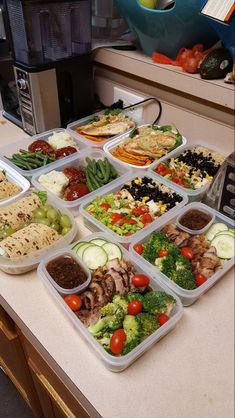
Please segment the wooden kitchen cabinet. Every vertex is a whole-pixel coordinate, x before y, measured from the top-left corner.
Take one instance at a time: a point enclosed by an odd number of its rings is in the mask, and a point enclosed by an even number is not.
[[[35,389],[32,377],[29,370],[24,352],[14,322],[0,305],[0,364],[3,369],[16,387],[37,418],[44,418],[38,397]]]

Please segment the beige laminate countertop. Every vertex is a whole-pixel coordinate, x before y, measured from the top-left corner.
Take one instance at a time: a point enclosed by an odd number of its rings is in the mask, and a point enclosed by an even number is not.
[[[234,309],[234,286],[233,281],[234,271],[230,270],[217,284],[192,306],[184,309],[184,315],[174,330],[165,337],[124,372],[117,374],[108,371],[94,353],[83,340],[70,321],[44,287],[34,271],[22,276],[12,276],[0,272],[0,302],[30,340],[52,366],[75,395],[85,404],[92,417],[98,416],[95,410],[104,418],[199,418],[233,418],[234,392]],[[0,142],[15,141],[25,135],[20,129],[8,122],[0,126]],[[89,233],[78,218],[79,236]]]

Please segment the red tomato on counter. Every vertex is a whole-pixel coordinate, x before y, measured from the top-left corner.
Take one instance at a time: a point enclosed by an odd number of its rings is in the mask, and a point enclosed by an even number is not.
[[[110,349],[113,354],[121,354],[121,353],[123,350],[125,343],[126,339],[126,335],[123,329],[117,329],[112,335],[110,341]]]

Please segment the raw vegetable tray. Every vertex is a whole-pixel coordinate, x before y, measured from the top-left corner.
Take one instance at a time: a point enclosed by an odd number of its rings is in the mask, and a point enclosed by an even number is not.
[[[71,156],[69,160],[64,161],[62,160],[58,161],[56,165],[54,165],[53,170],[61,172],[66,168],[70,167],[81,168],[87,167],[88,164],[86,159],[98,161],[99,160],[105,161],[103,159],[107,158],[108,162],[113,166],[117,173],[118,178],[114,179],[110,177],[111,180],[107,183],[99,186],[96,190],[92,191],[85,195],[72,201],[65,200],[57,196],[48,190],[48,192],[52,194],[55,200],[56,200],[65,207],[69,210],[75,215],[79,214],[78,213],[79,206],[89,195],[89,198],[93,197],[99,193],[107,187],[107,185],[114,185],[116,181],[122,179],[124,180],[126,175],[131,171],[129,167],[124,167],[123,165],[113,161],[109,158],[105,156],[107,155],[101,150],[90,149],[83,152],[81,156]],[[40,184],[39,179],[41,175],[49,173],[51,171],[51,167],[45,167],[41,172],[37,174],[32,177],[32,184],[39,190],[44,190],[45,188]],[[91,174],[94,179],[99,182],[99,178],[97,178],[97,172],[96,174]]]
[[[91,334],[86,327],[66,304],[63,298],[48,279],[45,273],[46,269],[47,259],[43,259],[38,268],[38,275],[52,296],[61,307],[73,323],[78,331],[87,342],[94,350],[96,354],[103,363],[107,369],[113,372],[120,372],[124,370],[128,367],[147,350],[149,349],[164,336],[173,329],[181,318],[183,313],[182,305],[179,298],[166,286],[158,281],[157,274],[150,276],[150,287],[154,290],[164,291],[175,298],[176,304],[171,312],[169,320],[127,354],[122,356],[115,356],[108,353]],[[141,262],[134,260],[131,254],[122,247],[119,247],[124,260],[129,260],[133,265],[136,271],[143,274],[145,273],[145,268]],[[105,234],[100,232],[85,237],[82,241],[90,241],[94,239],[107,241],[116,245],[116,246],[120,246]],[[81,242],[81,239],[69,247],[72,248]],[[56,258],[57,254],[55,251],[54,255]]]
[[[25,273],[32,270],[36,269],[39,263],[47,254],[51,254],[54,250],[62,248],[69,244],[73,241],[76,236],[77,230],[77,226],[76,222],[74,218],[68,210],[61,205],[52,197],[48,195],[46,203],[53,206],[60,214],[65,215],[69,218],[71,226],[70,230],[63,236],[61,235],[59,240],[55,242],[51,245],[46,247],[45,249],[41,249],[35,252],[32,252],[27,255],[22,255],[18,257],[14,258],[9,258],[4,256],[0,256],[0,270],[1,270],[9,274],[17,275]],[[28,192],[22,197],[25,197],[32,194]],[[13,203],[17,202],[20,199],[16,199]],[[21,230],[21,228],[17,230]]]
[[[68,133],[67,129],[58,128],[60,129],[55,129],[33,136],[24,138],[16,142],[0,147],[0,160],[2,160],[12,168],[14,169],[23,176],[29,179],[34,175],[38,174],[45,166],[40,167],[28,170],[23,169],[19,167],[9,160],[8,158],[11,158],[13,154],[18,153],[22,149],[27,151],[29,146],[35,141],[39,140],[48,141],[48,138],[54,133],[62,133],[60,132]],[[86,150],[88,146],[81,141],[73,136],[70,132],[69,134],[79,148],[79,151],[76,152],[76,155],[79,155],[82,151]],[[58,159],[45,165],[46,167],[50,166],[51,169],[57,165]],[[73,156],[75,155],[75,153],[70,155],[63,158],[67,161]]]
[[[157,226],[160,220],[164,219],[167,220],[171,213],[173,213],[178,209],[182,207],[187,203],[188,199],[186,195],[182,193],[177,191],[177,195],[182,199],[179,203],[165,213],[160,216],[151,223],[146,225],[145,227],[131,235],[122,236],[112,230],[99,221],[93,216],[87,212],[86,207],[96,198],[89,198],[85,200],[80,206],[79,211],[84,218],[85,223],[90,230],[95,231],[102,231],[113,237],[114,239],[123,244],[128,244],[136,238],[140,237],[143,230],[149,230],[150,226],[153,224]],[[152,177],[145,173],[141,172],[131,172],[125,176],[125,181],[122,179],[117,180],[115,185],[108,186],[100,193],[98,197],[102,198],[109,194],[114,193],[119,191],[123,185],[131,181],[136,178],[141,179],[145,177],[151,181]],[[154,180],[155,183],[161,186],[166,186],[164,179],[162,181]],[[172,186],[168,188],[171,193],[175,193],[176,189]]]
[[[129,137],[130,133],[131,132],[128,132],[121,135],[120,135],[115,139],[110,140],[109,142],[105,144],[103,148],[104,150],[110,157],[111,158],[116,161],[120,161],[123,165],[127,165],[127,164],[131,167],[140,170],[145,170],[150,168],[156,164],[156,162],[160,162],[164,157],[165,159],[165,154],[162,158],[157,159],[151,163],[141,166],[122,161],[117,158],[113,155],[114,150],[119,146],[120,146],[125,142],[131,138]],[[182,136],[182,144],[180,145],[176,148],[177,150],[184,146],[187,142],[186,138]],[[149,124],[146,124],[142,125],[138,125],[137,128],[140,128],[150,126]],[[175,150],[175,149],[166,154],[169,158]]]
[[[161,272],[159,268],[144,258],[141,254],[142,248],[136,246],[139,245],[144,246],[149,240],[151,236],[155,231],[159,231],[167,225],[172,224],[176,224],[177,217],[181,216],[190,209],[201,209],[211,213],[214,217],[214,221],[205,232],[200,236],[208,234],[212,248],[214,243],[213,239],[216,233],[222,234],[226,227],[230,232],[227,234],[232,236],[228,241],[234,240],[234,235],[231,230],[234,230],[234,224],[231,220],[215,210],[201,203],[196,202],[192,202],[173,214],[165,221],[160,222],[157,226],[152,225],[145,233],[145,230],[139,238],[132,241],[130,247],[130,251],[134,258],[142,262],[146,269],[153,274],[157,274],[160,281],[165,284],[179,296],[184,306],[188,306],[192,304],[212,287],[234,264],[234,252],[230,254],[231,258],[225,260],[221,268],[214,272],[215,273],[203,283],[194,289],[190,290],[181,287],[163,273]],[[157,253],[158,257],[163,257],[167,254],[161,254]],[[184,247],[188,248],[187,241],[185,241]],[[214,227],[215,224],[219,224],[219,227]],[[200,241],[199,246],[204,245]],[[191,256],[194,257],[194,249]],[[191,235],[191,237],[196,237],[196,235]],[[213,233],[209,232],[212,228]],[[227,245],[223,243],[222,247]],[[227,233],[225,230],[225,236]],[[234,246],[234,241],[232,243]]]
[[[186,145],[179,149],[177,149],[173,151],[169,154],[165,156],[160,160],[156,163],[156,161],[150,168],[149,166],[149,171],[151,175],[159,179],[160,179],[164,178],[168,183],[170,185],[174,184],[174,185],[177,189],[182,191],[187,194],[188,198],[189,198],[189,202],[197,201],[201,201],[209,188],[212,180],[208,181],[206,184],[201,187],[196,189],[188,188],[184,187],[179,184],[177,184],[170,179],[162,176],[155,171],[159,166],[161,163],[165,163],[171,158],[176,158],[183,154],[183,152],[188,150],[192,150],[196,147],[202,147],[208,149],[208,151],[217,153],[217,151],[213,150],[206,146],[198,144],[194,144]]]
[[[5,172],[6,178],[8,181],[20,187],[21,189],[17,194],[0,200],[0,206],[2,206],[8,204],[12,202],[26,193],[30,187],[30,184],[28,180],[22,176],[13,168],[3,161],[0,160],[0,171],[1,171]]]

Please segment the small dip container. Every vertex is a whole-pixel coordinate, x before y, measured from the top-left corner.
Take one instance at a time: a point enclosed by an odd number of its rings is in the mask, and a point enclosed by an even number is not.
[[[211,213],[209,209],[205,209],[205,205],[195,202],[194,204],[185,206],[182,210],[176,221],[177,226],[182,230],[190,234],[194,235],[198,234],[202,234],[210,227],[213,222],[215,217],[213,213]]]
[[[89,285],[91,278],[91,274],[89,270],[83,262],[72,251],[68,250],[62,250],[55,253],[51,257],[44,260],[44,269],[43,273],[57,291],[62,295],[67,295],[79,293],[85,289]]]

